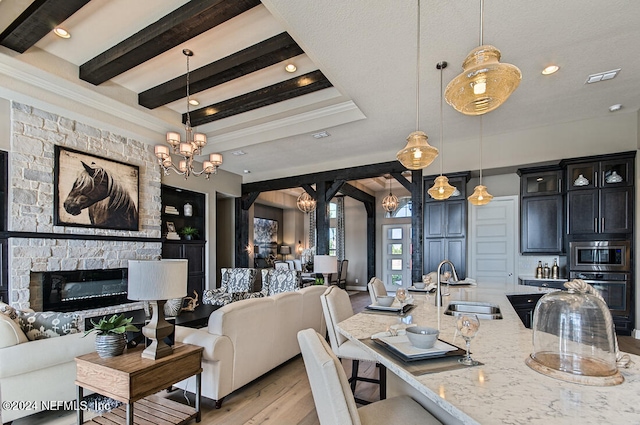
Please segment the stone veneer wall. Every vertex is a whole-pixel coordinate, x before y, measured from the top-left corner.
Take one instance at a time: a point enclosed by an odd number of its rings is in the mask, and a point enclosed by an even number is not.
[[[8,230],[18,232],[113,236],[115,240],[59,239],[47,238],[22,238],[14,237],[9,240],[9,300],[15,308],[30,308],[31,292],[38,293],[37,288],[31,288],[30,272],[69,270],[80,270],[128,267],[128,259],[153,259],[161,254],[161,242],[136,242],[116,239],[119,237],[161,238],[161,196],[160,192],[161,176],[151,145],[129,138],[23,104],[12,102],[12,131],[9,158],[9,199]],[[53,177],[55,144],[98,156],[139,166],[139,231],[125,231],[53,225],[53,212],[54,186]],[[104,313],[128,310],[141,307],[137,303],[98,311]]]

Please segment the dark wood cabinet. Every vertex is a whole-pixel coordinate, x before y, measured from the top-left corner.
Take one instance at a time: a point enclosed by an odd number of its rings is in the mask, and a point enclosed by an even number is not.
[[[183,235],[182,240],[163,240],[162,257],[169,259],[188,259],[188,285],[187,296],[192,297],[195,289],[201,301],[206,281],[206,228],[205,224],[206,214],[205,194],[168,186],[163,184],[161,188],[162,204],[162,215],[163,234],[165,238],[169,222],[179,234],[184,227],[195,227],[198,231],[198,235],[192,240],[185,240]],[[185,214],[185,204],[191,205],[191,214]]]
[[[520,253],[525,254],[562,254],[564,250],[564,204],[563,171],[559,165],[545,167],[536,167],[519,169],[520,181]]]
[[[164,241],[162,249],[162,257],[168,259],[188,259],[188,274],[187,295],[192,297],[194,289],[202,300],[202,295],[205,285],[206,272],[205,267],[206,262],[205,255],[205,241]]]
[[[466,184],[469,177],[468,173],[447,176],[450,184],[459,190],[448,199],[440,201],[435,200],[428,195],[427,190],[432,186],[436,175],[424,178],[425,201],[423,210],[424,218],[424,248],[423,267],[424,273],[435,271],[442,260],[447,259],[453,263],[460,279],[466,277],[466,240],[467,218]]]
[[[567,210],[568,233],[571,238],[575,235],[614,234],[631,234],[633,230],[634,192],[634,164],[635,152],[569,160],[565,160],[567,173]]]
[[[531,328],[533,323],[533,314],[538,301],[541,299],[544,294],[521,294],[517,295],[507,295],[507,297],[526,328]]]
[[[7,264],[8,258],[7,254],[8,250],[8,239],[0,239],[0,302],[9,303],[9,299],[8,294],[9,290],[8,281],[8,266]]]

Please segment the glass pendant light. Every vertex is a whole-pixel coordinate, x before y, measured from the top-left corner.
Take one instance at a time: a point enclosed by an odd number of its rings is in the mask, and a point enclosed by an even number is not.
[[[488,204],[494,197],[488,193],[486,186],[482,185],[482,144],[483,122],[483,118],[484,117],[480,116],[480,144],[479,161],[480,165],[479,174],[479,184],[474,188],[474,192],[468,197],[469,202],[474,205],[479,206]]]
[[[436,200],[444,200],[450,198],[457,188],[450,185],[447,177],[442,174],[443,170],[443,155],[444,157],[443,141],[443,70],[447,65],[447,61],[437,63],[436,68],[440,70],[440,148],[442,151],[440,155],[440,175],[436,178],[433,186],[428,191],[429,195]]]
[[[463,63],[463,72],[450,82],[445,91],[445,100],[456,110],[467,115],[482,115],[499,107],[518,87],[522,78],[521,71],[514,65],[499,62],[502,53],[493,45],[483,45],[483,20],[484,0],[480,0],[481,9],[480,16],[480,45],[470,52]]]
[[[420,113],[419,109],[420,103],[419,99],[420,91],[419,85],[420,57],[420,0],[418,0],[417,21],[417,56],[416,79],[416,131],[411,133],[407,138],[407,145],[397,153],[397,159],[406,169],[415,170],[426,168],[434,161],[438,154],[438,149],[430,145],[429,146],[427,134],[419,130],[419,121]]]
[[[384,198],[382,202],[382,206],[384,210],[390,213],[395,211],[398,207],[399,203],[398,198],[394,195],[392,194],[391,189],[391,177],[388,177],[389,185],[389,195]]]

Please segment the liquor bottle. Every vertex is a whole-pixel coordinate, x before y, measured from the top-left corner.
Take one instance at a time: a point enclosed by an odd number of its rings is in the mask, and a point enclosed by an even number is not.
[[[540,260],[536,269],[536,278],[541,279],[543,276],[543,270],[542,263]]]
[[[546,279],[550,278],[550,268],[547,263],[546,262],[543,271],[543,277]]]
[[[551,270],[551,275],[553,279],[558,279],[559,277],[559,267],[557,263],[557,259],[554,258],[554,263]]]

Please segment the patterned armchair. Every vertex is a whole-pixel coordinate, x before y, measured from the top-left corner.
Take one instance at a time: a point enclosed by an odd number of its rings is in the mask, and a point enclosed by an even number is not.
[[[301,272],[299,271],[286,269],[262,269],[262,289],[261,291],[264,296],[269,296],[284,292],[295,291],[301,287]]]
[[[204,291],[202,303],[206,304],[219,305],[225,305],[232,302],[250,298],[255,298],[265,296],[260,292],[251,292],[255,280],[257,275],[257,270],[253,268],[221,268],[221,287],[212,290],[210,289]]]

